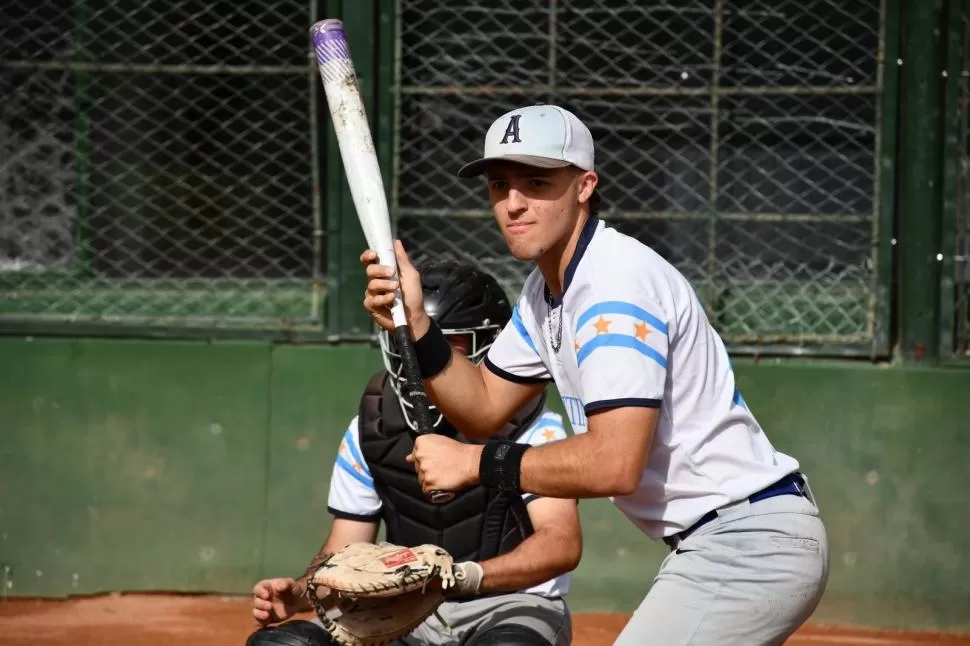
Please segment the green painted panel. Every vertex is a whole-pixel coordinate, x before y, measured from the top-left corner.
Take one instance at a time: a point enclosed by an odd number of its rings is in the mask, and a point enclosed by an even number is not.
[[[573,612],[633,612],[647,593],[667,551],[666,545],[647,539],[608,499],[583,500],[580,504],[584,549],[583,557],[571,580],[569,602]]]
[[[330,525],[327,502],[331,472],[342,436],[356,412],[361,394],[370,376],[382,368],[379,350],[366,346],[349,346],[332,348],[279,346],[273,350],[272,407],[269,449],[269,482],[267,517],[266,553],[262,567],[265,576],[290,576],[301,573],[322,544]]]
[[[226,344],[0,339],[0,414],[4,437],[0,454],[0,562],[9,568],[7,593],[18,595],[57,595],[116,590],[152,590],[219,591],[245,588],[257,572],[259,543],[263,522],[269,345]]]
[[[330,525],[326,507],[331,469],[342,432],[354,414],[366,378],[381,367],[379,351],[368,346],[306,347],[232,343],[0,339],[0,416],[5,440],[0,447],[0,565],[9,565],[10,593],[54,596],[110,590],[168,589],[246,593],[260,575],[297,574],[316,550]],[[970,565],[965,548],[970,529],[970,497],[964,494],[965,465],[970,461],[970,371],[890,368],[846,363],[737,362],[737,377],[744,396],[778,448],[797,456],[810,478],[832,538],[832,573],[829,588],[815,619],[876,626],[970,628]],[[574,611],[632,611],[647,591],[666,548],[645,539],[607,500],[581,502],[585,551],[569,594]],[[553,391],[550,406],[562,413],[559,397]]]
[[[965,492],[966,466],[970,461],[970,377],[969,371],[888,368],[867,365],[772,363],[737,363],[738,382],[746,400],[778,448],[797,456],[810,479],[830,535],[832,566],[830,582],[819,616],[824,619],[895,626],[953,626],[970,628],[970,563],[966,537],[970,532],[970,497]]]

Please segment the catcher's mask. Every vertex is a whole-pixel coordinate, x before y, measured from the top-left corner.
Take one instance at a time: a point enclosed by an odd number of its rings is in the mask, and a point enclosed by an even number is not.
[[[417,267],[422,279],[425,312],[436,322],[451,345],[464,353],[474,364],[481,361],[501,330],[511,318],[512,310],[507,296],[494,277],[467,263],[447,260],[425,262]],[[413,405],[408,396],[402,393],[405,382],[402,372],[402,361],[394,339],[387,331],[381,329],[379,338],[384,363],[408,427],[417,431],[415,422],[410,414]],[[441,424],[442,414],[432,404],[431,409],[434,428]]]

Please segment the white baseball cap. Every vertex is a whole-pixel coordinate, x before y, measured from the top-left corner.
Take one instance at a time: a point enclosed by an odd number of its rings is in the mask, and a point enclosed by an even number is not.
[[[486,133],[483,157],[462,166],[458,171],[458,177],[467,178],[481,174],[491,161],[510,161],[543,168],[558,168],[572,165],[587,171],[594,171],[594,145],[591,133],[584,123],[572,113],[558,106],[541,104],[521,108],[505,113],[493,122]]]

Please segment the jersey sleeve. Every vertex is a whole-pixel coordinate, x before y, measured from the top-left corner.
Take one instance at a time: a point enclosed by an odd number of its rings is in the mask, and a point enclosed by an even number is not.
[[[328,502],[328,511],[335,517],[361,521],[380,521],[382,504],[375,488],[373,479],[359,448],[359,435],[356,417],[344,434],[332,472]]]
[[[517,383],[544,383],[552,381],[552,377],[522,315],[522,308],[525,302],[524,298],[514,307],[511,319],[499,334],[489,350],[485,358],[486,367],[492,372],[505,380]]]
[[[528,429],[519,436],[517,442],[529,444],[533,446],[539,446],[563,439],[567,437],[562,418],[559,414],[546,410]],[[527,504],[540,497],[531,493],[524,493],[522,496],[525,503]]]
[[[661,307],[638,286],[634,285],[607,295],[589,294],[576,310],[577,315],[574,321],[574,338],[584,409],[587,414],[607,408],[634,406],[659,408],[664,394],[667,369],[668,335],[669,321]]]

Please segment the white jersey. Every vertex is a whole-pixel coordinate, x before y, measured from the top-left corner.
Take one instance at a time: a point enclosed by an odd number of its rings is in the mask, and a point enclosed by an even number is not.
[[[344,434],[332,473],[327,508],[334,517],[367,522],[377,522],[381,520],[382,502],[375,488],[374,481],[360,450],[358,417],[354,417]],[[545,409],[531,426],[520,435],[517,441],[535,446],[563,439],[567,436],[561,415]],[[522,591],[552,598],[565,596],[568,591],[569,573]],[[539,497],[526,493],[523,498],[527,505]]]
[[[639,485],[631,495],[613,498],[614,504],[652,539],[684,531],[708,511],[747,497],[799,468],[796,460],[775,450],[738,391],[728,355],[690,284],[675,268],[647,246],[591,217],[585,226],[566,272],[562,298],[550,301],[542,275],[536,268],[526,281],[512,319],[493,344],[484,363],[499,376],[515,382],[555,381],[575,433],[587,431],[586,413],[614,407],[637,406],[659,408],[657,428]]]

